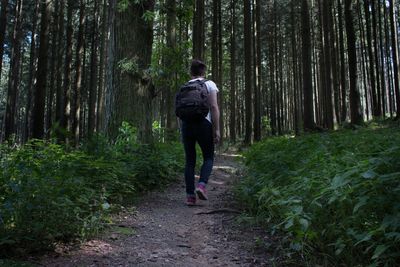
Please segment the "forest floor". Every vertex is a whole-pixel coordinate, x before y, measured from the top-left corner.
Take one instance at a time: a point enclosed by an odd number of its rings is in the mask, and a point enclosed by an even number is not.
[[[43,266],[209,266],[270,266],[268,255],[265,250],[257,246],[260,240],[259,236],[265,236],[262,230],[256,227],[245,226],[238,223],[238,214],[232,191],[235,182],[239,176],[239,166],[232,155],[221,154],[217,157],[214,168],[208,187],[209,201],[201,201],[194,207],[185,206],[183,178],[176,184],[167,187],[164,191],[152,192],[142,197],[134,208],[120,213],[113,218],[115,226],[99,237],[86,242],[77,246],[58,248],[56,252],[50,254],[36,262]]]

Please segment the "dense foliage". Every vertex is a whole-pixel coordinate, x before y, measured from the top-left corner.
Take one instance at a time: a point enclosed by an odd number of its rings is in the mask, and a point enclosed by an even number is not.
[[[310,260],[323,260],[325,264],[353,266],[367,264],[391,266],[400,261],[400,144],[400,129],[396,127],[380,127],[376,126],[353,131],[345,130],[332,133],[312,134],[296,138],[283,137],[267,139],[251,148],[245,155],[248,174],[238,187],[238,196],[248,208],[249,212],[269,229],[273,233],[284,234],[290,242],[290,248],[296,250]]]
[[[52,247],[55,242],[87,237],[104,227],[113,204],[119,204],[129,202],[139,193],[167,183],[175,179],[177,171],[182,170],[183,162],[182,147],[176,144],[167,144],[139,145],[136,140],[136,129],[125,123],[115,144],[111,145],[103,137],[98,137],[89,142],[80,150],[74,150],[70,151],[63,146],[49,142],[34,140],[23,146],[11,149],[5,146],[0,149],[0,254],[8,253],[17,248],[21,249],[36,250]]]

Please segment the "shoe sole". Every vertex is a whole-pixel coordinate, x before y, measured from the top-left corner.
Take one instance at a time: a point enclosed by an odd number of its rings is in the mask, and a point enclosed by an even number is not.
[[[187,206],[195,206],[197,204],[195,203],[186,203]]]
[[[208,200],[207,196],[199,189],[196,189],[196,191],[197,195],[200,200]]]

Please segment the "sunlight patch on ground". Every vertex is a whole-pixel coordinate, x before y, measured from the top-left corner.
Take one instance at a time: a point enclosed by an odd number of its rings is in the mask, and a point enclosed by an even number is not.
[[[243,156],[239,154],[231,153],[222,153],[219,155],[233,158],[237,159],[235,158],[243,158]]]
[[[100,240],[91,240],[82,246],[82,248],[85,254],[89,256],[90,255],[98,255],[99,253],[103,255],[111,253],[114,249],[112,245],[104,241]]]
[[[221,181],[210,180],[209,183],[211,184],[222,185],[226,183],[222,181]]]
[[[231,166],[221,165],[215,165],[214,168],[220,170],[226,171],[232,173],[236,171],[236,168]]]

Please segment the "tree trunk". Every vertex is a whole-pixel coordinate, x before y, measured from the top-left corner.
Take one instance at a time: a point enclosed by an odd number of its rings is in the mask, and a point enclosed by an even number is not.
[[[233,143],[237,142],[236,141],[236,5],[235,0],[231,0],[231,28],[230,51],[230,126],[230,138]]]
[[[107,77],[107,107],[106,117],[107,133],[111,138],[115,138],[122,123],[125,121],[137,127],[139,132],[139,140],[144,143],[150,143],[152,140],[152,100],[154,96],[154,89],[148,74],[151,61],[153,38],[153,22],[150,20],[145,20],[143,16],[147,11],[152,12],[154,7],[154,0],[141,1],[141,4],[130,4],[126,9],[115,11],[115,22],[112,28],[109,49]],[[115,0],[110,3],[115,7]]]
[[[205,32],[205,25],[204,21],[205,7],[205,1],[203,0],[195,0],[195,11],[193,19],[194,19],[193,28],[193,58],[201,60],[204,60],[204,54]]]
[[[304,108],[304,114],[303,125],[305,131],[313,130],[315,127],[314,119],[313,102],[312,72],[311,71],[311,51],[310,28],[310,22],[309,13],[308,0],[302,0],[301,12],[302,16],[301,22],[302,26],[302,52],[303,58],[302,62],[303,74],[303,88],[304,100],[303,104]]]
[[[345,19],[347,38],[348,53],[349,63],[350,93],[349,98],[350,96],[350,116],[352,124],[358,124],[362,123],[362,118],[359,101],[360,101],[360,97],[357,86],[357,62],[356,43],[356,39],[353,22],[352,4],[352,0],[345,0]]]
[[[338,13],[339,29],[339,39],[340,61],[340,80],[341,102],[341,113],[340,111],[341,116],[338,123],[342,123],[346,121],[347,115],[347,106],[346,97],[347,93],[346,86],[346,77],[345,58],[344,37],[343,20],[343,16],[342,5],[340,0],[337,0]]]
[[[2,66],[3,60],[4,48],[4,44],[6,32],[8,7],[8,0],[1,0],[0,22],[0,82],[1,80]]]
[[[33,129],[32,134],[33,138],[40,139],[44,137],[44,121],[45,101],[47,82],[47,73],[48,51],[49,20],[50,8],[51,0],[46,0],[41,3],[40,45],[39,48],[38,60],[37,77],[37,81],[35,89],[33,111]]]
[[[167,0],[166,3],[167,16],[166,25],[166,39],[167,47],[169,52],[166,56],[166,68],[168,75],[166,83],[167,85],[165,97],[166,111],[166,126],[167,134],[166,136],[167,140],[171,140],[175,135],[177,127],[177,121],[174,110],[174,101],[175,91],[177,86],[176,75],[176,66],[174,66],[175,59],[171,57],[175,56],[176,48],[176,0]]]
[[[85,13],[85,5],[83,0],[80,0],[79,21],[79,27],[78,34],[76,51],[75,70],[76,78],[74,86],[73,97],[71,108],[71,123],[72,127],[71,131],[75,138],[75,144],[77,144],[79,140],[79,131],[80,131],[79,127],[81,107],[82,81],[82,62],[84,46],[84,37]]]
[[[220,0],[218,2],[218,9],[217,7],[218,15],[218,74],[219,80],[218,78],[219,88],[218,101],[220,112],[220,144],[222,147],[224,140],[225,133],[224,122],[225,117],[224,108],[224,98],[223,77],[223,49],[222,28],[222,14],[221,5],[222,1]]]
[[[392,39],[392,55],[393,61],[394,83],[394,87],[396,99],[396,116],[398,120],[400,117],[400,98],[399,77],[399,64],[398,45],[397,24],[395,9],[394,5],[392,1],[389,1],[390,5],[390,24]]]
[[[292,59],[292,63],[293,77],[292,81],[293,89],[293,127],[296,135],[299,135],[300,131],[299,127],[298,108],[298,80],[297,67],[298,63],[297,56],[297,38],[296,34],[297,30],[296,23],[296,15],[295,10],[297,6],[297,1],[293,0],[292,0],[291,5],[291,25],[292,29],[291,34],[291,41]]]
[[[244,0],[244,47],[245,59],[244,57],[245,65],[245,115],[246,119],[245,136],[244,143],[248,145],[251,143],[252,131],[252,38],[251,34],[252,30],[251,23],[251,5],[250,0]]]
[[[99,71],[99,79],[98,84],[99,82],[97,98],[96,127],[97,132],[101,132],[99,131],[104,129],[104,112],[105,106],[104,108],[105,101],[104,97],[105,89],[105,78],[104,63],[106,60],[107,48],[107,44],[106,40],[107,38],[107,34],[111,28],[111,23],[110,18],[108,10],[109,8],[107,4],[109,0],[103,0],[103,7],[102,22],[101,31],[102,32],[101,39],[100,54]]]
[[[333,116],[332,93],[332,70],[331,53],[332,41],[330,37],[330,32],[331,28],[330,26],[332,22],[331,20],[332,16],[331,14],[332,2],[329,0],[323,0],[323,32],[324,40],[323,44],[325,53],[324,54],[324,60],[325,82],[324,98],[325,106],[325,118],[324,125],[329,129],[334,129]]]
[[[376,82],[377,102],[376,100],[377,106],[377,111],[378,116],[383,116],[382,111],[381,94],[380,73],[379,66],[380,62],[379,64],[378,38],[377,29],[378,25],[376,13],[376,8],[375,1],[377,0],[370,0],[371,6],[372,19],[373,35],[373,45],[374,53],[375,69],[374,69],[376,77]]]
[[[370,7],[370,0],[364,0],[364,8],[366,24],[367,32],[367,45],[368,49],[369,67],[369,73],[371,81],[372,103],[372,113],[374,117],[380,116],[380,114],[377,95],[376,84],[375,68],[375,64],[373,52],[373,48],[371,32],[370,13],[369,9]]]
[[[98,72],[97,62],[98,56],[98,49],[97,51],[98,43],[98,29],[97,25],[98,21],[98,0],[95,0],[94,7],[94,12],[92,28],[91,32],[92,32],[91,40],[92,44],[91,43],[90,76],[89,92],[88,109],[88,136],[90,139],[93,135],[95,128],[96,117],[95,110],[96,106],[98,78],[97,76]]]
[[[4,141],[10,138],[12,134],[15,134],[16,128],[15,119],[16,115],[17,101],[18,91],[20,83],[20,75],[21,53],[22,17],[22,12],[23,0],[17,0],[15,7],[15,16],[12,43],[10,68],[8,84],[8,88],[6,108],[4,124]]]
[[[254,28],[255,38],[255,47],[254,51],[255,63],[255,76],[254,105],[254,141],[261,141],[261,92],[262,78],[261,67],[262,69],[261,60],[262,62],[261,55],[261,0],[255,0],[255,18],[254,22],[255,30]]]
[[[64,38],[64,8],[65,4],[63,0],[59,0],[59,11],[58,9],[59,14],[58,27],[57,27],[59,32],[58,37],[57,61],[56,72],[56,116],[55,120],[59,127],[61,126],[61,122],[64,115],[64,101],[65,101],[63,93],[62,82],[63,82],[62,77],[63,71],[62,73],[63,67],[63,55],[65,47]]]
[[[66,37],[66,50],[65,63],[64,84],[64,88],[63,97],[64,101],[63,106],[63,116],[61,122],[61,127],[65,130],[71,130],[71,125],[69,125],[71,113],[71,102],[72,96],[71,87],[72,73],[71,75],[72,63],[72,46],[73,28],[73,24],[72,26],[73,21],[74,1],[72,0],[68,0],[67,16]]]
[[[49,86],[47,98],[46,113],[45,117],[46,119],[45,125],[46,133],[46,138],[50,138],[50,131],[52,127],[53,119],[53,102],[55,90],[56,82],[57,81],[56,76],[56,71],[57,73],[56,67],[58,56],[57,57],[59,48],[57,46],[58,36],[61,34],[58,28],[59,15],[64,15],[59,13],[59,6],[61,1],[55,1],[55,6],[52,12],[52,18],[50,26],[51,40],[51,52],[50,65]]]
[[[379,1],[378,0],[378,4],[377,8],[378,12],[379,30],[379,45],[380,65],[381,85],[381,98],[382,116],[385,117],[386,113],[386,106],[385,102],[386,90],[386,84],[385,67],[384,50],[383,41],[383,37],[382,30],[383,32],[382,21],[382,14],[381,5]]]
[[[35,69],[37,61],[36,37],[37,25],[39,9],[39,5],[40,1],[36,0],[35,5],[34,13],[32,21],[31,36],[29,63],[29,69],[27,89],[28,92],[27,97],[25,116],[25,121],[23,142],[25,142],[31,137],[32,123],[32,100],[34,92],[34,78],[36,75],[36,69]]]

